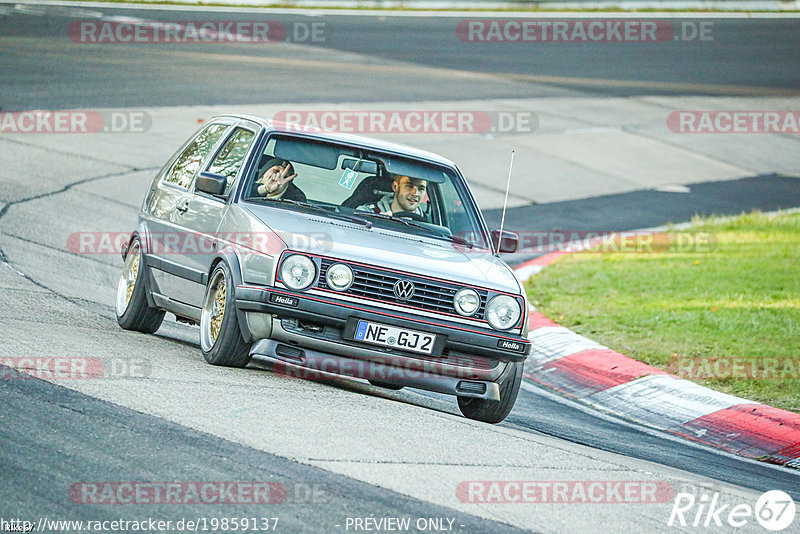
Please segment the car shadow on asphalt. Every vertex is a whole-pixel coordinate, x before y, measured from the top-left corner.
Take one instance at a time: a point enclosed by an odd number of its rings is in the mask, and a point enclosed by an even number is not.
[[[257,370],[288,378],[320,383],[326,386],[356,394],[367,395],[422,408],[444,414],[460,416],[457,405],[445,399],[437,398],[411,388],[395,391],[372,385],[360,379],[332,374],[314,370],[309,370],[281,362],[276,366],[276,361],[255,356],[244,370],[250,371]],[[176,343],[191,349],[201,361],[198,327],[165,320],[160,330],[151,336],[162,340]]]
[[[315,370],[311,371],[283,362],[278,362],[264,358],[253,358],[248,366],[248,369],[257,369],[269,372],[289,378],[313,382],[317,382],[329,387],[348,392],[372,396],[423,408],[449,415],[459,415],[456,406],[442,400],[415,394],[411,388],[394,391],[370,384],[360,379],[342,376]],[[296,372],[304,376],[291,376]]]

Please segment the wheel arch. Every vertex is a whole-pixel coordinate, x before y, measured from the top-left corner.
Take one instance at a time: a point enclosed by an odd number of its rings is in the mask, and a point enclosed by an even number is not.
[[[138,239],[140,243],[140,253],[142,262],[147,268],[147,253],[151,245],[148,229],[144,222],[140,222],[136,229],[132,231],[128,240],[122,247],[121,252],[123,261],[126,259],[131,245],[134,239]],[[156,303],[152,295],[152,289],[149,269],[145,269],[145,276],[142,278],[144,286],[145,295],[148,305],[153,308],[161,309]]]
[[[206,273],[204,283],[208,284],[214,271],[219,263],[224,261],[227,265],[233,279],[234,289],[234,305],[237,316],[239,328],[244,339],[248,342],[253,341],[251,332],[247,326],[246,313],[242,311],[235,305],[236,293],[236,287],[242,285],[243,279],[241,265],[239,257],[235,250],[231,247],[226,247],[217,252],[211,262],[208,272]]]

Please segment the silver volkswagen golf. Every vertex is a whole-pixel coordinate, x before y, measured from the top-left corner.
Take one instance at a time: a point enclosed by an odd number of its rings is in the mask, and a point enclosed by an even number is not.
[[[121,328],[149,333],[157,331],[167,311],[183,322],[199,324],[201,353],[210,364],[245,367],[253,356],[273,360],[273,370],[301,377],[340,375],[362,378],[381,388],[399,389],[405,386],[457,396],[459,408],[466,417],[492,423],[501,422],[512,409],[520,387],[525,360],[531,349],[527,334],[527,303],[523,288],[497,253],[517,250],[517,235],[489,231],[464,178],[452,162],[428,152],[362,137],[307,130],[254,117],[225,115],[210,120],[169,159],[153,180],[142,205],[138,224],[123,251],[124,266],[117,290],[116,313]]]

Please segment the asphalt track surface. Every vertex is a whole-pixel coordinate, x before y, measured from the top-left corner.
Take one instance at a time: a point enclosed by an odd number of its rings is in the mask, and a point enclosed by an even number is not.
[[[51,519],[73,517],[85,520],[103,520],[109,517],[102,509],[88,510],[86,506],[65,499],[75,481],[113,480],[190,481],[266,481],[283,485],[273,502],[273,511],[260,509],[257,516],[280,517],[278,524],[283,532],[331,530],[347,516],[381,516],[450,517],[460,526],[471,532],[515,532],[519,529],[435,506],[316,468],[300,465],[284,458],[239,445],[38,380],[2,380],[3,403],[0,457],[4,473],[0,493],[6,518],[11,511],[20,518],[39,518],[46,509]],[[182,517],[252,517],[253,505],[200,505],[181,507]],[[174,517],[175,504],[147,505],[125,509],[125,516]],[[8,416],[16,412],[25,414],[24,428],[19,427],[20,421]]]
[[[797,94],[800,87],[800,39],[796,19],[674,19],[670,21],[682,35],[682,25],[711,24],[710,40],[674,40],[652,43],[553,42],[536,44],[463,42],[456,37],[456,27],[465,17],[406,17],[371,15],[301,15],[216,12],[211,8],[180,13],[180,20],[278,21],[292,37],[295,25],[324,24],[320,40],[300,40],[301,52],[285,49],[282,43],[225,45],[213,44],[80,44],[64,40],[71,23],[115,16],[160,21],[174,21],[176,12],[141,9],[83,8],[21,6],[15,10],[5,4],[7,15],[0,15],[0,69],[2,73],[0,105],[4,110],[154,106],[281,102],[391,101],[455,100],[576,95],[702,94],[725,95]],[[340,56],[314,62],[314,48],[340,52]],[[388,66],[409,66],[400,74]]]
[[[3,110],[305,101],[392,101],[465,98],[653,94],[652,81],[677,80],[688,85],[663,90],[671,94],[746,94],[766,88],[777,94],[800,87],[797,21],[715,20],[715,40],[701,52],[687,43],[665,43],[650,58],[645,47],[553,45],[536,54],[516,46],[502,45],[489,52],[452,40],[453,21],[404,17],[332,17],[327,41],[315,45],[343,52],[340,63],[296,67],[314,56],[297,50],[215,49],[214,45],[72,47],[62,42],[68,23],[88,14],[49,6],[32,15],[6,9],[0,20],[0,82]],[[324,488],[325,499],[314,503],[292,495],[279,511],[287,531],[331,531],[349,516],[451,517],[468,532],[499,532],[515,529],[501,522],[490,521],[291,459],[282,448],[275,455],[247,444],[231,426],[229,439],[91,395],[39,380],[0,380],[0,463],[3,467],[0,499],[3,513],[35,518],[45,511],[61,518],[112,518],[119,511],[74,504],[64,497],[75,480],[275,480],[300,489],[317,484]],[[111,306],[89,296],[120,265],[117,258],[60,257],[55,249],[64,242],[43,237],[45,229],[80,218],[87,198],[117,198],[89,215],[97,225],[131,218],[141,197],[139,190],[90,190],[66,176],[41,197],[4,195],[0,226],[6,238],[1,258],[23,274],[13,273],[3,264],[4,322],[9,321],[13,350],[91,350],[118,338],[117,353],[148,352],[167,373],[182,374],[187,366],[198,376],[222,376],[221,386],[237,389],[268,378],[252,368],[244,375],[200,366],[195,329],[169,322],[157,336],[132,336],[118,331]],[[780,488],[800,501],[798,472],[738,458],[596,413],[526,382],[514,410],[498,431],[517,431],[545,441],[550,448],[565,447],[564,463],[581,462],[569,455],[588,446],[598,458],[610,452],[633,460],[642,473],[656,466],[676,469],[689,482],[708,479],[760,492]],[[799,206],[796,184],[779,175],[694,186],[691,195],[666,206],[656,192],[631,193],[628,198],[606,197],[520,208],[508,215],[522,225],[535,212],[545,228],[596,229],[599,217],[607,229],[641,228],[661,224],[703,210],[734,212],[753,207],[768,209]],[[459,421],[451,398],[416,392],[386,393],[366,385],[343,380],[324,384],[288,384],[324,404],[329,395],[336,409],[344,409],[363,426],[371,426],[378,410],[396,418],[422,406],[421,425],[427,419]],[[180,516],[251,515],[252,507],[182,507]],[[411,78],[400,85],[388,74],[365,75],[369,66],[403,61]],[[123,15],[159,20],[210,18],[205,14],[126,10]],[[508,80],[501,84],[475,76],[460,78],[454,92],[451,70],[505,74]],[[175,508],[153,506],[125,508],[124,515],[175,516]],[[163,410],[177,409],[177,403],[197,402],[204,388],[185,382],[194,396],[166,400]],[[374,58],[359,71],[348,70],[349,52]],[[106,161],[84,162],[96,176],[114,176]],[[532,75],[573,77],[572,83],[543,83]],[[619,202],[639,207],[613,220]],[[147,162],[133,171],[152,176],[154,162]],[[269,19],[296,21],[303,17],[280,15]],[[337,428],[320,428],[322,437],[337,433]],[[82,8],[90,12],[117,13],[114,9]],[[264,53],[268,64],[246,59]],[[267,450],[285,445],[277,435]],[[557,525],[564,521],[565,510],[553,515]],[[414,66],[419,66],[420,83],[414,83]],[[213,395],[218,384],[208,384],[209,399]],[[366,440],[367,431],[348,439]]]

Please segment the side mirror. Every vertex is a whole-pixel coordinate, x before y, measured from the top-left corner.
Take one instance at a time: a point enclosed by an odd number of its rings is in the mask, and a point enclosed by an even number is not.
[[[499,230],[493,230],[491,234],[492,243],[497,251],[503,253],[515,253],[518,249],[519,235],[516,233],[504,230],[501,237]]]
[[[224,194],[227,183],[227,179],[224,175],[208,172],[202,172],[197,176],[195,187],[196,191],[204,192],[211,195],[218,196]]]

